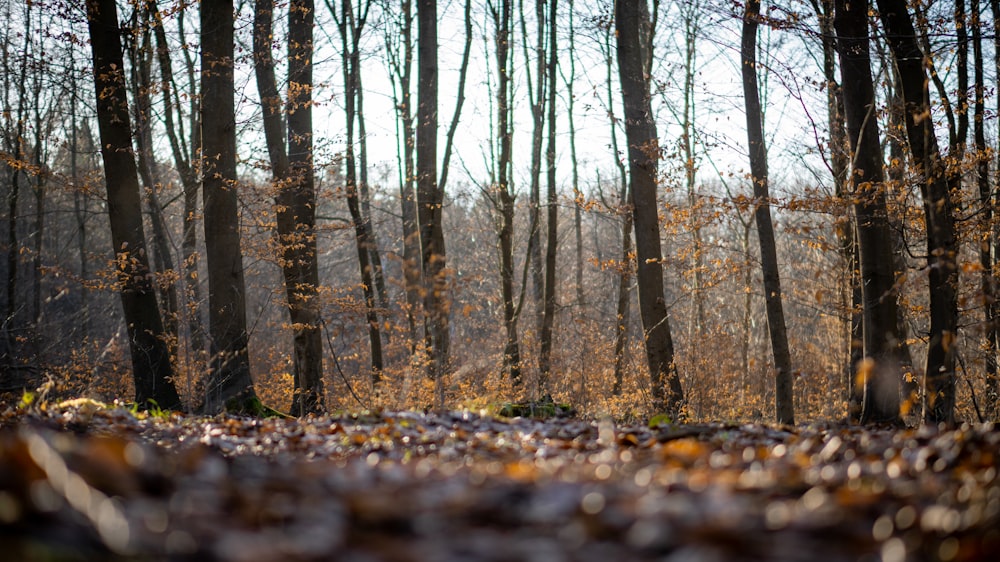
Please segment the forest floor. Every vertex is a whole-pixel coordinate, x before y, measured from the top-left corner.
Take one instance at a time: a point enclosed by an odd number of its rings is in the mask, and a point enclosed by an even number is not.
[[[635,426],[579,419],[496,419],[467,412],[440,415],[402,412],[308,418],[303,420],[139,414],[83,400],[28,411],[11,409],[0,417],[0,558],[11,560],[428,561],[600,561],[653,560],[686,561],[782,560],[1000,560],[1000,432],[988,425],[945,431],[933,428],[872,430],[832,424],[789,427],[733,424]]]

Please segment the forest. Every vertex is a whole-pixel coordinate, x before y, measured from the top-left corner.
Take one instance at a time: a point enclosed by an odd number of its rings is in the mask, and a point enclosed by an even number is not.
[[[265,406],[296,415],[360,409],[486,408],[551,399],[585,413],[636,420],[662,413],[675,420],[794,421],[846,419],[865,423],[984,422],[998,417],[996,264],[1000,233],[994,210],[997,180],[997,3],[883,0],[872,4],[809,0],[767,4],[701,0],[662,3],[462,1],[446,2],[262,2],[227,4],[172,2],[3,2],[2,264],[3,296],[0,360],[8,402],[49,381],[53,395],[124,401],[190,412],[250,412]]]
[[[398,0],[0,0],[0,308],[0,551],[22,560],[815,560],[993,560],[1000,549],[1000,212],[1000,0]]]

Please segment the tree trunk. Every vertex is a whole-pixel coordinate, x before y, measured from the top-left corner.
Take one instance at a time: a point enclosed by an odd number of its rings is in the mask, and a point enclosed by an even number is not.
[[[533,86],[528,47],[529,41],[522,0],[519,3],[523,41],[526,79],[533,126],[532,132],[530,170],[528,259],[530,264],[536,333],[541,334],[544,317],[544,280],[541,247],[541,205],[540,201],[542,144],[544,135],[546,71],[545,48],[545,8],[546,0],[535,0],[536,33],[535,38],[535,59],[536,67]]]
[[[857,226],[863,300],[863,329],[865,362],[857,369],[863,388],[863,402],[860,420],[863,424],[899,422],[900,336],[897,330],[897,303],[896,276],[893,266],[892,234],[888,222],[882,165],[883,159],[879,133],[868,43],[868,2],[836,0],[835,24],[840,58],[847,133],[851,148],[854,210]]]
[[[503,302],[503,315],[506,338],[503,361],[504,370],[516,392],[521,384],[520,344],[518,334],[519,309],[515,306],[514,288],[514,246],[513,239],[515,208],[515,198],[511,178],[512,151],[511,100],[511,23],[513,9],[511,0],[500,0],[500,13],[492,12],[496,33],[496,55],[499,76],[497,90],[497,120],[499,132],[500,149],[496,175],[499,213],[498,239],[501,275],[501,294]]]
[[[985,353],[985,367],[986,387],[984,399],[984,409],[988,420],[997,421],[997,385],[998,363],[997,288],[994,276],[995,256],[992,250],[996,244],[993,225],[996,218],[994,198],[990,183],[989,148],[986,142],[985,127],[985,102],[986,88],[984,74],[984,65],[981,9],[979,0],[973,0],[970,23],[972,33],[974,68],[974,136],[976,167],[976,180],[982,211],[980,233],[980,262],[982,269],[981,286],[984,314],[983,346]]]
[[[299,416],[324,411],[322,321],[320,315],[318,262],[315,213],[317,201],[314,179],[313,156],[313,31],[315,7],[313,0],[293,0],[289,3],[288,44],[288,92],[286,102],[288,157],[288,178],[276,195],[276,214],[278,234],[284,254],[283,271],[290,317],[294,332],[294,371],[296,382],[292,413]]]
[[[546,248],[544,270],[544,291],[542,328],[540,333],[539,360],[540,371],[537,396],[543,396],[548,392],[549,380],[551,372],[551,357],[556,306],[556,262],[558,242],[558,210],[556,168],[556,109],[555,105],[557,80],[556,70],[558,62],[557,53],[557,0],[550,0],[548,19],[549,42],[548,51],[547,87],[548,123],[546,155],[547,175],[547,219]]]
[[[879,13],[899,75],[904,108],[907,135],[916,173],[922,179],[920,183],[927,233],[927,269],[929,273],[930,317],[929,342],[925,372],[924,415],[925,422],[953,424],[954,420],[955,388],[955,348],[957,341],[958,302],[957,295],[958,276],[957,259],[958,247],[950,192],[958,178],[949,176],[940,154],[930,114],[929,95],[924,65],[924,56],[918,45],[915,32],[904,0],[878,0]]]
[[[145,6],[154,24],[157,58],[161,74],[164,123],[174,162],[183,187],[183,207],[181,252],[182,252],[184,288],[184,316],[186,320],[190,345],[195,357],[195,367],[205,364],[205,330],[201,316],[201,298],[198,272],[197,233],[197,205],[199,182],[193,161],[200,153],[200,128],[195,91],[190,93],[192,108],[190,114],[191,141],[190,147],[184,137],[183,117],[180,113],[181,105],[174,76],[170,49],[161,17],[155,0],[146,0]],[[178,15],[179,26],[183,21],[183,10]],[[174,118],[175,106],[179,114],[176,122]],[[189,69],[190,74],[193,88],[193,69]]]
[[[220,0],[201,3],[201,69],[203,159],[202,164],[202,189],[209,292],[209,329],[211,344],[211,367],[206,386],[205,411],[213,413],[223,411],[246,412],[260,409],[250,372],[245,302],[246,296],[240,236],[237,191],[234,62],[234,8],[232,0]]]
[[[291,412],[299,416],[323,411],[322,349],[321,324],[317,299],[319,284],[315,234],[315,190],[313,182],[311,104],[312,2],[293,2],[289,8],[289,90],[285,114],[288,120],[287,133],[282,111],[282,102],[276,83],[273,58],[271,53],[273,10],[273,0],[257,0],[254,10],[253,44],[257,82],[263,110],[265,135],[271,166],[275,195],[276,232],[290,321],[293,331],[293,373],[294,395]]]
[[[640,41],[642,25],[648,25],[645,0],[623,0],[616,3],[615,12],[617,39],[617,55],[624,107],[631,183],[631,199],[635,233],[638,268],[639,303],[643,326],[655,410],[662,410],[675,419],[682,415],[683,392],[674,361],[674,348],[664,299],[657,197],[657,169],[660,156],[656,128],[651,111],[648,79],[644,67],[643,49]]]
[[[161,184],[153,150],[152,111],[151,93],[152,89],[151,63],[152,49],[149,26],[153,25],[146,10],[142,9],[135,14],[135,25],[139,36],[137,42],[131,45],[130,56],[132,69],[135,128],[136,152],[139,176],[142,181],[144,201],[149,213],[152,231],[151,244],[153,251],[153,262],[157,272],[164,278],[157,284],[166,334],[170,338],[171,356],[175,354],[178,335],[178,303],[176,286],[173,280],[174,265],[166,222],[156,192]]]
[[[378,386],[383,369],[382,336],[376,305],[376,288],[370,250],[373,242],[370,238],[369,225],[361,212],[356,159],[354,149],[354,127],[358,116],[356,107],[359,91],[357,80],[360,72],[359,66],[358,45],[361,29],[364,24],[364,18],[355,19],[351,0],[343,0],[338,25],[341,34],[345,96],[345,115],[347,123],[347,130],[345,156],[346,178],[346,197],[355,231],[355,239],[366,309],[370,348],[371,379],[373,386]]]
[[[120,296],[129,337],[137,404],[141,407],[157,406],[166,409],[180,409],[182,405],[173,382],[170,356],[151,280],[145,245],[137,171],[132,148],[120,31],[115,0],[89,0],[86,5],[93,58],[98,121],[101,138],[101,151],[104,164],[112,239],[117,265]]]
[[[428,354],[427,374],[437,383],[438,407],[444,408],[444,401],[442,376],[447,372],[449,352],[448,285],[442,217],[443,211],[443,193],[437,181],[438,77],[437,42],[437,8],[435,0],[418,0],[417,9],[418,31],[418,100],[416,138],[417,208],[424,290],[425,326]]]
[[[613,346],[614,360],[612,393],[616,396],[621,394],[624,380],[625,358],[628,336],[628,326],[631,321],[630,292],[632,278],[635,267],[634,263],[632,239],[633,223],[633,213],[629,203],[631,197],[628,181],[628,175],[618,143],[618,120],[614,113],[613,78],[612,68],[613,58],[611,39],[612,28],[609,26],[603,30],[602,53],[605,59],[605,68],[606,98],[611,146],[619,176],[618,204],[617,213],[622,219],[621,230],[621,250],[618,275],[615,322],[614,326],[615,336]]]
[[[390,65],[394,82],[393,91],[397,117],[402,127],[401,142],[397,147],[400,164],[400,184],[399,189],[402,235],[402,264],[403,282],[406,302],[405,311],[408,328],[409,350],[412,356],[416,351],[417,343],[422,340],[421,327],[418,317],[422,308],[419,288],[421,274],[419,232],[416,205],[415,182],[415,138],[411,88],[413,53],[413,25],[412,4],[410,0],[402,0],[400,10],[399,43],[402,53],[398,54],[391,48],[396,35],[389,29],[386,34],[387,50],[390,54]]]
[[[756,37],[759,24],[760,0],[748,0],[744,17],[741,46],[743,83],[752,181],[755,204],[755,217],[760,245],[766,313],[775,369],[775,397],[776,419],[778,423],[794,424],[794,417],[791,361],[783,312],[781,288],[773,226],[770,211],[766,146],[763,133],[762,110],[759,98],[756,64]]]

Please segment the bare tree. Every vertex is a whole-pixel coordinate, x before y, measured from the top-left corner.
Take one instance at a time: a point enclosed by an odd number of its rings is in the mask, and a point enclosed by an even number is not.
[[[852,172],[850,179],[858,239],[863,300],[863,319],[864,355],[869,361],[857,369],[863,388],[861,423],[899,423],[900,341],[897,325],[897,300],[896,279],[892,256],[893,237],[889,227],[882,164],[882,155],[869,50],[867,2],[836,0],[835,22],[842,80],[843,102],[851,151]]]
[[[656,197],[659,148],[657,133],[651,110],[648,79],[643,57],[642,28],[649,25],[645,0],[620,0],[615,7],[617,42],[617,56],[624,106],[631,186],[631,198],[636,244],[640,312],[643,325],[654,407],[665,411],[674,418],[682,414],[683,392],[674,361],[674,350],[663,292],[662,259]]]
[[[345,97],[345,114],[347,123],[346,146],[344,155],[347,203],[355,229],[355,236],[365,300],[370,347],[371,373],[373,385],[379,382],[383,368],[382,335],[376,306],[376,288],[375,275],[377,268],[371,259],[374,242],[371,233],[369,216],[363,215],[360,203],[361,199],[358,176],[358,165],[354,145],[355,124],[361,116],[358,106],[360,99],[360,66],[359,41],[367,19],[370,1],[362,2],[356,16],[351,0],[342,0],[339,18],[334,6],[328,4],[336,19],[341,38]]]
[[[547,145],[546,150],[547,180],[547,190],[546,249],[544,267],[544,280],[543,311],[539,347],[539,371],[538,394],[543,395],[547,390],[551,369],[551,355],[553,343],[553,332],[556,308],[556,262],[558,243],[558,210],[556,164],[556,101],[558,54],[557,49],[557,0],[550,0],[547,19],[548,37],[548,60],[545,78],[547,79]]]
[[[417,209],[420,237],[422,270],[425,294],[424,303],[426,314],[425,326],[428,354],[428,374],[437,383],[439,406],[443,407],[443,387],[440,379],[448,369],[450,335],[448,330],[446,253],[442,222],[443,206],[443,191],[438,184],[437,139],[438,113],[438,73],[437,8],[435,0],[418,0],[417,9],[418,33],[418,99],[416,137]]]
[[[953,423],[955,396],[955,352],[958,324],[958,304],[957,293],[958,277],[957,256],[958,250],[951,192],[958,187],[959,176],[948,174],[939,150],[930,113],[928,81],[924,68],[925,57],[918,44],[917,37],[904,0],[877,0],[878,10],[899,76],[900,87],[903,100],[906,131],[915,171],[922,180],[920,184],[927,232],[927,269],[929,277],[930,315],[929,342],[925,369],[924,420],[930,423]]]
[[[201,73],[203,159],[201,164],[205,236],[209,292],[209,330],[211,342],[211,368],[206,386],[205,411],[253,411],[260,408],[250,372],[246,315],[246,293],[243,269],[237,196],[234,61],[234,6],[232,0],[220,0],[201,4]]]
[[[315,229],[316,192],[314,182],[312,113],[313,1],[295,0],[289,4],[288,55],[288,91],[283,117],[281,98],[277,90],[271,46],[273,31],[273,1],[257,0],[255,7],[253,43],[256,75],[264,116],[264,126],[275,191],[276,232],[290,321],[293,331],[293,381],[295,393],[291,410],[294,415],[321,412],[324,406],[322,330],[318,298],[319,279]]]
[[[497,230],[500,267],[501,297],[503,301],[503,318],[506,336],[503,361],[505,371],[516,390],[521,385],[521,364],[518,322],[524,299],[524,290],[516,305],[514,293],[514,241],[515,195],[511,177],[512,163],[512,95],[511,66],[512,40],[511,24],[513,8],[511,0],[499,0],[499,6],[491,6],[491,14],[494,21],[496,57],[499,77],[497,87],[497,123],[499,143],[499,158],[494,172],[495,190],[495,204],[499,212]]]
[[[767,157],[758,87],[756,53],[757,48],[756,41],[760,15],[760,0],[747,0],[743,22],[741,53],[743,83],[751,173],[753,188],[755,216],[760,246],[765,298],[765,307],[775,369],[775,406],[777,423],[794,424],[794,413],[791,362],[782,302],[782,295],[774,233],[770,210]]]
[[[89,0],[86,5],[93,60],[95,90],[111,228],[121,300],[128,332],[137,404],[144,407],[154,405],[167,409],[180,409],[182,405],[172,379],[170,356],[151,278],[146,249],[136,163],[133,154],[119,22],[115,0]]]

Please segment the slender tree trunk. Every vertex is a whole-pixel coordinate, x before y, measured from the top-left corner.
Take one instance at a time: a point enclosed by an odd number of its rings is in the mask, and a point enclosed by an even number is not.
[[[927,269],[929,273],[930,317],[929,342],[925,372],[924,415],[925,422],[953,424],[954,420],[955,386],[955,349],[957,342],[958,301],[957,296],[958,276],[957,259],[958,247],[950,192],[958,178],[949,176],[939,151],[932,120],[925,117],[930,111],[927,77],[924,71],[924,56],[918,45],[915,31],[904,0],[877,0],[879,13],[900,78],[907,134],[916,174],[923,179],[920,183],[927,233]]]
[[[356,20],[350,0],[343,0],[338,25],[341,35],[343,61],[342,66],[345,83],[345,112],[347,127],[345,159],[346,173],[346,196],[349,210],[355,229],[355,238],[366,308],[370,348],[371,374],[373,387],[379,383],[383,369],[382,336],[376,305],[376,289],[370,251],[372,246],[368,224],[361,211],[358,183],[357,164],[354,149],[354,129],[357,117],[357,104],[359,89],[357,82],[359,74],[358,43],[365,13]],[[362,10],[367,13],[367,7]]]
[[[702,277],[703,263],[702,237],[699,216],[697,188],[697,170],[695,142],[696,131],[695,126],[695,80],[699,69],[697,65],[697,36],[700,31],[700,5],[687,5],[683,10],[684,42],[685,63],[684,68],[684,87],[682,115],[682,145],[685,173],[685,188],[690,209],[689,228],[692,239],[692,260],[693,298],[695,306],[695,316],[692,325],[695,338],[700,339],[704,333],[706,320],[704,286]]]
[[[850,148],[845,127],[842,89],[836,74],[837,45],[834,24],[834,0],[812,0],[812,6],[819,20],[822,35],[823,57],[823,69],[827,99],[827,114],[830,132],[829,147],[829,165],[834,184],[834,190],[837,200],[845,203],[844,214],[837,219],[836,230],[839,252],[844,265],[844,272],[840,277],[841,290],[845,312],[844,323],[847,344],[847,358],[844,369],[844,387],[847,391],[848,405],[848,417],[853,423],[860,420],[863,397],[861,392],[855,392],[856,365],[863,358],[862,309],[854,220],[846,206],[850,196],[847,189],[850,160],[848,152]]]
[[[157,283],[166,334],[170,338],[171,356],[175,354],[178,335],[178,301],[176,287],[173,281],[174,264],[166,223],[156,192],[161,184],[152,148],[153,136],[151,119],[152,105],[150,93],[152,89],[151,64],[152,50],[150,36],[152,23],[146,10],[142,9],[135,14],[135,27],[139,36],[129,51],[132,69],[136,150],[138,169],[143,188],[144,202],[148,210],[152,230],[151,245],[153,249],[153,262],[157,272],[164,278]]]
[[[411,0],[402,0],[400,5],[399,42],[400,54],[394,48],[395,34],[390,30],[386,34],[387,50],[390,54],[390,63],[397,119],[402,128],[401,138],[397,148],[400,161],[400,205],[402,232],[402,271],[406,303],[405,307],[408,329],[409,348],[411,356],[416,352],[417,343],[423,339],[418,316],[422,307],[420,295],[420,249],[415,187],[416,174],[415,167],[415,137],[411,87],[413,52],[413,17]]]
[[[202,188],[209,295],[209,330],[211,342],[211,368],[206,385],[206,412],[253,411],[259,407],[250,372],[246,315],[246,296],[239,226],[236,165],[236,136],[234,66],[234,6],[232,0],[220,0],[201,3],[201,47],[202,137],[203,141]]]
[[[544,135],[546,72],[545,41],[545,10],[546,0],[535,0],[535,17],[536,23],[535,46],[535,72],[533,85],[528,46],[529,40],[522,0],[519,1],[519,8],[524,49],[525,70],[533,123],[531,149],[529,208],[529,232],[528,255],[531,273],[533,302],[535,313],[535,329],[537,334],[541,334],[544,317],[544,281],[541,242],[541,166],[542,146]]]
[[[313,34],[315,7],[313,0],[292,0],[289,5],[288,40],[288,90],[286,102],[288,156],[288,182],[282,185],[276,196],[278,235],[282,243],[286,295],[293,329],[296,386],[291,413],[300,416],[324,411],[322,321],[320,315],[318,259],[315,216],[317,200],[314,177],[313,152]]]
[[[575,113],[575,94],[574,87],[576,78],[575,15],[574,0],[569,0],[567,4],[569,13],[569,43],[568,52],[566,56],[569,62],[569,76],[563,76],[566,89],[572,183],[572,189],[574,200],[575,271],[575,291],[578,314],[582,314],[583,307],[585,300],[583,282],[583,240],[582,227],[583,195],[579,187],[579,171],[576,138]]]
[[[352,50],[351,63],[355,75],[353,79],[356,93],[356,109],[358,129],[359,164],[358,175],[358,191],[361,213],[368,243],[369,260],[371,264],[373,281],[375,286],[378,307],[384,310],[389,309],[389,301],[385,281],[379,241],[374,226],[371,202],[370,185],[368,179],[368,165],[367,150],[368,142],[364,106],[364,89],[362,80],[359,50],[356,46],[360,39],[360,28],[358,28],[354,42],[355,46]],[[366,13],[370,3],[366,3],[365,8]]]
[[[628,326],[631,321],[631,305],[630,291],[633,274],[635,268],[632,242],[633,220],[633,212],[630,206],[631,195],[629,190],[628,175],[618,143],[618,120],[614,114],[613,83],[613,74],[612,70],[613,58],[611,38],[612,28],[609,26],[603,30],[602,53],[605,59],[605,78],[611,145],[617,169],[619,173],[618,214],[622,218],[621,230],[621,250],[618,277],[615,322],[613,383],[612,392],[616,396],[621,394],[624,380],[625,356],[628,337]]]
[[[652,117],[648,80],[646,75],[641,40],[643,26],[648,24],[645,1],[621,0],[615,6],[617,42],[617,55],[624,107],[628,145],[632,211],[634,219],[638,268],[639,303],[645,337],[654,408],[663,410],[676,419],[682,414],[683,392],[674,361],[674,349],[664,297],[661,259],[660,231],[657,213],[657,174],[659,151],[656,127]]]
[[[512,51],[511,38],[511,22],[513,9],[511,0],[500,0],[499,14],[495,9],[492,15],[494,19],[497,66],[499,75],[497,90],[497,118],[500,146],[496,186],[499,211],[498,243],[499,247],[501,276],[501,291],[506,339],[503,362],[505,372],[516,391],[521,384],[520,344],[518,334],[519,311],[515,304],[514,287],[514,246],[513,239],[515,208],[515,198],[511,178],[513,133],[511,123],[511,66],[510,59]]]
[[[436,382],[439,408],[444,406],[443,382],[441,378],[448,370],[449,345],[448,306],[448,285],[442,217],[443,211],[443,193],[438,183],[437,170],[438,86],[437,29],[437,8],[435,0],[418,0],[417,7],[418,35],[418,97],[416,141],[417,205],[421,250],[421,259],[425,294],[424,300],[427,346],[429,352],[427,374]]]
[[[93,60],[95,90],[113,245],[116,258],[120,295],[129,337],[137,404],[143,407],[155,405],[165,409],[180,409],[182,405],[173,382],[169,351],[151,280],[145,245],[137,171],[132,149],[120,31],[115,0],[89,0],[86,5]]]
[[[748,0],[744,18],[741,47],[743,83],[752,180],[755,203],[755,217],[760,245],[765,297],[765,305],[775,369],[775,397],[776,419],[778,423],[794,424],[794,417],[791,361],[783,312],[781,288],[773,226],[770,211],[766,146],[763,133],[762,110],[759,98],[756,64],[756,38],[760,14],[760,0]]]
[[[283,116],[282,101],[277,87],[271,50],[273,27],[273,0],[257,0],[254,10],[253,45],[257,83],[263,109],[265,134],[275,191],[276,237],[281,254],[281,262],[290,322],[293,328],[293,376],[294,394],[291,412],[298,416],[323,411],[322,329],[317,299],[319,282],[315,233],[315,214],[316,198],[313,178],[311,105],[312,73],[312,2],[297,1],[290,3],[288,40],[289,78],[288,97]]]
[[[556,170],[556,96],[557,78],[556,69],[558,64],[557,51],[557,0],[550,0],[548,19],[549,45],[548,44],[547,95],[548,123],[546,155],[547,175],[547,221],[543,312],[542,327],[540,334],[539,362],[540,370],[538,389],[539,397],[547,393],[551,371],[551,358],[556,307],[556,262],[558,243],[558,210]]]
[[[986,87],[984,75],[984,65],[981,8],[979,0],[973,0],[969,25],[972,31],[974,70],[974,136],[976,167],[976,180],[982,212],[980,234],[980,264],[982,268],[981,288],[983,300],[984,318],[983,339],[985,354],[986,388],[984,404],[988,420],[997,420],[998,329],[997,306],[997,289],[994,275],[995,259],[992,250],[996,243],[993,226],[996,219],[993,192],[990,183],[989,148],[986,141],[985,128],[985,103]]]
[[[179,114],[182,108],[174,75],[170,49],[160,13],[155,0],[146,0],[145,7],[151,17],[156,43],[157,62],[160,68],[164,123],[174,162],[183,187],[183,209],[181,251],[183,263],[184,299],[184,317],[187,323],[189,342],[195,357],[195,365],[204,365],[206,361],[205,352],[205,330],[201,316],[201,298],[198,271],[197,232],[197,206],[199,182],[193,161],[200,153],[200,127],[196,100],[198,95],[191,95],[191,142],[189,147],[184,135],[183,114],[174,119],[175,107]],[[177,18],[180,25],[183,21],[183,10]],[[193,69],[189,68],[192,85],[193,89]]]
[[[840,58],[847,131],[851,146],[854,211],[856,217],[863,298],[863,325],[865,362],[857,369],[863,388],[863,402],[860,423],[898,423],[900,370],[899,346],[900,336],[897,332],[897,289],[892,257],[893,250],[886,206],[880,137],[876,116],[876,107],[867,36],[869,8],[866,1],[837,0],[835,22]]]

